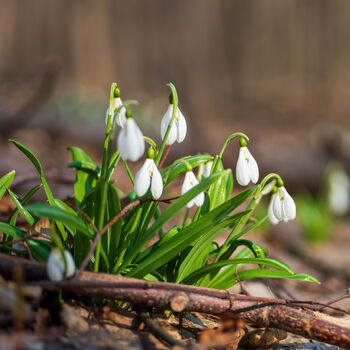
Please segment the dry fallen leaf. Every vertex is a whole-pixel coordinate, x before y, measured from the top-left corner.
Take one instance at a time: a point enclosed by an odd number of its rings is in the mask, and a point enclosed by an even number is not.
[[[239,342],[245,333],[244,328],[246,324],[239,316],[231,312],[228,312],[220,316],[221,321],[218,327],[214,329],[205,329],[200,335],[199,340],[201,345],[211,348],[227,346],[231,349],[235,350],[237,347]]]
[[[244,336],[241,340],[239,345],[242,346],[251,348],[252,347],[256,347],[260,348],[269,346],[287,338],[287,332],[279,329],[269,328],[263,329],[258,329],[251,331],[244,335]]]

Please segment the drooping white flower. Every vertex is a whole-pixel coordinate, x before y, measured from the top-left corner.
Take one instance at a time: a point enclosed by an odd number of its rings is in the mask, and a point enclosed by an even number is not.
[[[55,281],[61,281],[65,278],[74,276],[75,270],[75,263],[73,258],[70,252],[66,250],[63,252],[66,260],[67,268],[65,271],[65,266],[64,259],[59,249],[55,248],[51,250],[47,263],[47,273],[50,280]]]
[[[135,183],[134,187],[136,194],[140,197],[146,194],[150,186],[151,187],[151,191],[153,198],[158,199],[161,197],[163,190],[163,182],[162,177],[153,159],[147,158],[143,165],[137,173],[135,177]]]
[[[350,206],[350,180],[347,174],[344,169],[340,168],[336,168],[332,170],[329,176],[329,188],[328,199],[330,208],[332,212],[338,215],[343,215],[349,210]]]
[[[207,177],[209,177],[211,172],[212,164],[213,166],[213,161],[210,161],[205,163],[203,169],[202,176]]]
[[[270,222],[274,225],[278,224],[279,222],[279,221],[275,216],[273,210],[273,203],[275,196],[276,198],[276,193],[274,193],[271,197],[271,199],[268,208],[268,217]]]
[[[280,186],[279,188],[278,186],[277,192],[272,202],[272,207],[273,213],[276,219],[280,221],[284,221],[286,222],[290,220],[294,220],[296,216],[296,206],[294,201],[292,197],[289,195],[284,186]]]
[[[166,143],[166,145],[172,145],[176,140],[179,144],[183,141],[186,136],[187,130],[187,126],[185,118],[181,112],[179,108],[177,108],[174,121],[170,130]],[[174,109],[172,104],[170,104],[162,119],[161,124],[161,135],[162,139],[164,139],[166,132],[172,118],[173,109]]]
[[[187,171],[185,175],[185,178],[182,186],[181,195],[185,194],[187,192],[193,188],[195,186],[199,184],[199,183],[196,177],[192,171]],[[195,197],[187,203],[187,207],[190,208],[195,204],[199,207],[203,205],[204,201],[204,193],[202,192]]]
[[[135,120],[132,118],[127,118],[126,122],[124,126],[121,130],[118,137],[118,148],[120,152],[121,157],[125,160],[137,161],[143,155],[145,148],[145,143],[143,135]]]
[[[251,154],[246,146],[242,146],[244,147],[240,147],[239,155],[236,167],[236,174],[237,182],[242,186],[246,186],[251,181],[255,184],[258,180],[259,176],[259,172],[257,163],[254,158]]]
[[[108,114],[112,114],[112,123],[116,115],[116,121],[117,125],[121,127],[122,129],[125,125],[126,121],[126,109],[123,105],[122,101],[120,97],[116,98],[113,98],[112,101],[111,105],[108,109],[107,107],[106,116],[106,125],[108,121]],[[119,112],[116,111],[120,108]]]

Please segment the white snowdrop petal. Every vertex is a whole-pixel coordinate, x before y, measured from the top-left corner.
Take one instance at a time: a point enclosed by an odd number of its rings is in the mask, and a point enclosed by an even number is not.
[[[193,207],[195,203],[194,199],[193,199],[187,203],[186,206],[188,208],[192,208]]]
[[[66,276],[67,277],[72,277],[74,275],[75,271],[75,263],[73,258],[71,254],[68,250],[65,250],[65,257],[67,265]]]
[[[203,205],[205,198],[204,193],[202,192],[200,193],[193,199],[195,203],[198,207],[201,207]]]
[[[236,169],[236,176],[237,182],[242,186],[247,186],[250,180],[250,176],[248,167],[245,154],[245,147],[241,147],[239,153],[238,162],[237,160]]]
[[[122,128],[124,128],[127,120],[126,114],[126,110],[123,106],[120,111],[117,115],[117,119],[116,121],[117,125],[121,127]]]
[[[208,161],[210,162],[207,162],[204,164],[203,173],[202,175],[205,177],[209,177],[210,175],[211,170],[213,163],[213,161]]]
[[[185,139],[187,132],[187,126],[186,121],[184,117],[179,108],[177,108],[177,114],[178,120],[176,121],[177,131],[177,142],[180,143]]]
[[[129,118],[126,122],[125,126],[120,132],[118,139],[118,148],[120,152],[122,158],[125,160],[137,161],[138,159],[142,157],[145,148],[143,135],[141,131],[137,125],[135,120],[133,118]]]
[[[153,171],[151,187],[151,190],[153,198],[158,199],[160,198],[163,192],[163,182],[162,177],[160,173],[155,164],[154,163]],[[153,163],[155,162],[152,159]]]
[[[67,265],[67,269],[65,274],[65,263],[60,251],[55,247],[51,252],[48,259],[47,264],[47,273],[50,280],[57,281],[61,281],[66,277],[70,277],[74,275],[75,271],[75,265],[74,260],[70,252],[66,250],[64,253]]]
[[[273,210],[273,201],[276,195],[277,194],[273,194],[270,201],[268,208],[268,217],[270,222],[274,225],[278,224],[279,222],[279,221],[275,216]]]
[[[246,149],[246,153],[248,158],[248,165],[250,178],[253,183],[257,183],[257,182],[259,178],[259,171],[258,166],[256,161],[249,151],[247,147]]]
[[[145,163],[144,164],[137,173],[135,177],[134,189],[138,197],[141,197],[146,194],[150,186],[151,181],[150,174],[150,167],[149,163],[150,159],[146,159]]]
[[[296,216],[296,207],[295,203],[293,199],[288,193],[284,187],[283,188],[284,198],[282,206],[283,206],[284,218],[285,219],[290,220],[294,220]]]
[[[284,199],[280,199],[283,197],[283,192],[281,195],[281,189],[279,188],[275,197],[272,203],[273,213],[275,216],[279,221],[283,221],[284,217],[283,218],[282,204],[282,200]]]
[[[171,119],[172,113],[172,105],[169,105],[167,110],[163,116],[161,122],[161,137],[163,140],[166,133],[167,129]]]
[[[55,281],[62,281],[64,277],[64,265],[61,259],[60,255],[60,251],[57,249],[53,249],[50,254],[47,263],[47,273],[50,280]]]
[[[191,183],[191,173],[193,172],[186,172],[184,181],[182,187],[181,191],[181,195],[182,195],[190,190],[193,186]]]

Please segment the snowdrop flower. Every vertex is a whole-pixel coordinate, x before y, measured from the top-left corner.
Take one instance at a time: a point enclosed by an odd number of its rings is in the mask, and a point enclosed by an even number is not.
[[[341,168],[334,168],[330,174],[329,179],[329,192],[328,197],[329,205],[334,214],[343,215],[349,210],[350,206],[350,180],[346,172]]]
[[[190,190],[199,183],[192,170],[186,172],[185,178],[182,186],[181,195],[182,195],[189,191]],[[190,201],[187,204],[187,208],[191,208],[194,204],[199,207],[203,205],[204,201],[204,193],[202,192],[195,197]]]
[[[178,107],[177,108],[174,120],[166,141],[166,145],[172,145],[176,140],[179,144],[184,140],[187,132],[187,126],[185,118]],[[172,118],[173,111],[174,107],[172,103],[170,102],[169,106],[162,119],[161,124],[161,135],[162,139],[164,139],[166,132]],[[172,99],[172,95],[170,95],[170,100]]]
[[[122,101],[120,97],[117,97],[118,98],[113,98],[112,101],[111,106],[107,109],[106,114],[106,125],[108,121],[108,114],[112,114],[112,123],[115,117],[114,113],[120,108],[119,112],[117,112],[116,119],[116,124],[122,128],[125,126],[126,122],[126,109],[123,105]],[[120,96],[120,92],[119,95]]]
[[[273,214],[277,220],[286,222],[290,220],[294,220],[296,215],[296,206],[294,201],[288,193],[285,188],[282,180],[278,178],[277,183],[277,192],[272,202],[272,208]]]
[[[74,276],[75,270],[75,263],[71,254],[69,251],[65,250],[64,253],[67,265],[67,268],[65,272],[65,265],[63,257],[60,250],[54,247],[51,252],[48,259],[47,264],[47,273],[50,280],[55,281],[61,281],[65,278]]]
[[[212,164],[213,166],[213,161],[210,161],[205,163],[203,169],[202,176],[207,177],[209,177],[211,172]]]
[[[134,188],[137,195],[141,197],[147,193],[149,187],[151,187],[151,191],[153,198],[158,199],[161,197],[163,190],[163,182],[162,177],[154,161],[154,149],[150,148],[147,155],[147,158],[144,164],[141,168],[137,173],[135,177],[135,183]]]
[[[120,152],[121,157],[125,160],[137,161],[143,155],[145,148],[145,143],[143,135],[135,120],[132,117],[131,111],[128,108],[126,114],[127,119],[124,126],[121,130],[118,137],[118,148]]]
[[[239,155],[236,167],[236,174],[237,182],[242,186],[246,186],[251,181],[255,184],[258,180],[259,176],[259,172],[257,163],[251,154],[246,146],[247,144],[246,140],[242,137],[240,140],[240,148]]]

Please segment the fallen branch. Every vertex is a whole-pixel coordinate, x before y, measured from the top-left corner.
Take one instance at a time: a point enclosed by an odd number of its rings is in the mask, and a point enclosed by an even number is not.
[[[57,283],[47,280],[45,265],[29,261],[16,257],[0,254],[0,272],[5,278],[12,279],[15,266],[22,266],[25,281],[41,286],[47,290],[62,290],[71,294],[86,296],[94,296],[127,302],[136,305],[149,308],[154,307],[160,309],[176,309],[173,311],[179,312],[187,310],[212,314],[220,314],[228,311],[239,312],[240,317],[248,322],[260,326],[277,328],[312,339],[343,347],[350,348],[350,323],[330,316],[302,308],[292,304],[285,300],[253,297],[233,294],[227,291],[169,283],[153,282],[100,273],[84,272],[77,277]]]

